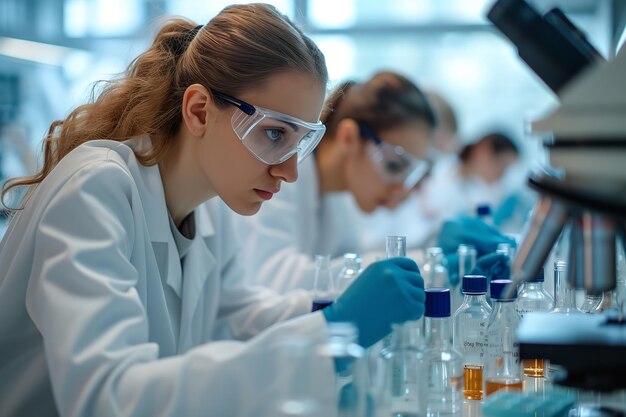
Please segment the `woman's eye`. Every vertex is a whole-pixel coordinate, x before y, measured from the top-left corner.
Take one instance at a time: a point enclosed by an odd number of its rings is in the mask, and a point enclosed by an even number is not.
[[[268,138],[273,141],[277,141],[283,138],[283,133],[282,129],[273,128],[269,128],[264,130]]]
[[[403,171],[403,164],[397,161],[387,161],[386,166],[387,171],[392,174],[397,174]]]

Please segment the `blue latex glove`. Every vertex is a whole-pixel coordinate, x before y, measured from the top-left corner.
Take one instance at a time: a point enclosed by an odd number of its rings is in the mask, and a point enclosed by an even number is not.
[[[513,194],[505,198],[500,205],[495,211],[493,215],[494,225],[501,225],[514,216],[515,213],[521,205],[519,195]]]
[[[496,251],[498,244],[503,243],[508,243],[515,247],[516,243],[514,239],[504,236],[494,227],[485,223],[481,220],[477,218],[466,216],[459,216],[444,223],[438,237],[438,246],[440,246],[445,254],[450,254],[455,253],[460,244],[471,244],[476,248],[478,257]]]
[[[422,316],[425,310],[425,303],[424,283],[415,262],[407,258],[393,258],[372,264],[360,274],[358,278],[334,303],[322,310],[328,322],[354,322],[359,330],[359,338],[361,346],[368,347],[384,337],[391,332],[391,323],[402,323],[409,320],[416,320]]]
[[[479,258],[471,272],[472,275],[483,275],[487,277],[488,283],[493,279],[510,279],[510,266],[507,258],[505,255],[497,253],[490,253]]]

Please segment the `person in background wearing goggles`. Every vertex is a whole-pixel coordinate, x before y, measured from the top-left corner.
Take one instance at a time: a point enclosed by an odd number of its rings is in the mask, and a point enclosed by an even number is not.
[[[31,177],[15,178],[3,186],[3,197],[14,213],[0,248],[0,415],[53,417],[158,416],[167,417],[273,417],[283,414],[278,406],[287,388],[310,376],[294,371],[293,357],[282,355],[285,337],[324,339],[328,322],[352,322],[358,328],[360,343],[367,348],[390,332],[392,324],[418,319],[424,312],[423,280],[415,263],[403,257],[374,263],[331,307],[309,315],[312,296],[303,290],[284,295],[244,284],[244,265],[229,213],[252,215],[284,184],[297,180],[297,162],[310,154],[325,133],[320,117],[328,78],[324,57],[315,44],[271,5],[250,4],[227,7],[203,27],[183,18],[167,20],[147,51],[138,56],[120,78],[107,82],[94,100],[73,110],[66,119],[53,123],[45,140],[43,168]],[[309,398],[333,398],[335,363],[329,356],[311,356],[306,362],[322,379],[310,383]],[[9,192],[19,186],[27,187],[26,197],[12,205]],[[302,213],[290,213],[285,222],[298,222]],[[321,416],[334,414],[316,409]]]
[[[347,252],[362,253],[361,239],[365,225],[359,222],[360,214],[371,212],[380,207],[394,208],[405,198],[428,171],[429,165],[427,158],[436,121],[432,107],[422,91],[404,76],[391,72],[379,72],[363,83],[349,81],[339,86],[328,98],[321,119],[326,126],[326,132],[314,154],[300,165],[300,178],[296,184],[284,184],[279,195],[267,194],[269,200],[256,216],[236,219],[236,225],[244,245],[243,250],[249,277],[254,283],[268,286],[282,292],[297,288],[313,289],[314,284],[314,254],[330,254],[334,259],[331,265],[336,272],[341,266],[343,254]],[[368,262],[377,256],[372,253],[363,261]],[[379,238],[384,243],[385,235]]]

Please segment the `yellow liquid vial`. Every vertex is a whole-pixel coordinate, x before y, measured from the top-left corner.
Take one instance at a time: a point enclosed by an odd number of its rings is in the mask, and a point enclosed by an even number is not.
[[[483,400],[483,366],[479,365],[465,365],[464,370],[464,398],[467,400]]]
[[[528,377],[541,378],[545,376],[545,363],[543,359],[524,359],[523,362],[523,371],[524,375]]]
[[[520,378],[498,377],[487,379],[486,384],[486,397],[496,392],[501,390],[508,391],[523,391],[523,382]]]

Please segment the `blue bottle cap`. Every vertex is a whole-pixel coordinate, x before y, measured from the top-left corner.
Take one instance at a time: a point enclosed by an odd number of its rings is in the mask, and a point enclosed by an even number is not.
[[[462,283],[462,289],[463,293],[468,294],[486,294],[487,290],[487,281],[486,276],[482,275],[464,275]]]
[[[514,291],[510,298],[505,297],[506,289],[512,282],[511,280],[507,280],[501,279],[503,280],[491,280],[490,287],[491,299],[504,300],[513,300],[517,298],[517,291]]]
[[[537,274],[533,279],[529,280],[529,282],[537,283],[538,282],[544,282],[545,278],[544,273],[544,268],[542,267]]]
[[[450,290],[446,288],[429,288],[425,290],[426,296],[425,316],[430,317],[449,317],[451,312],[450,301]]]
[[[476,212],[478,216],[483,216],[492,214],[491,213],[491,209],[490,205],[484,204],[482,205],[478,205],[476,208]]]

